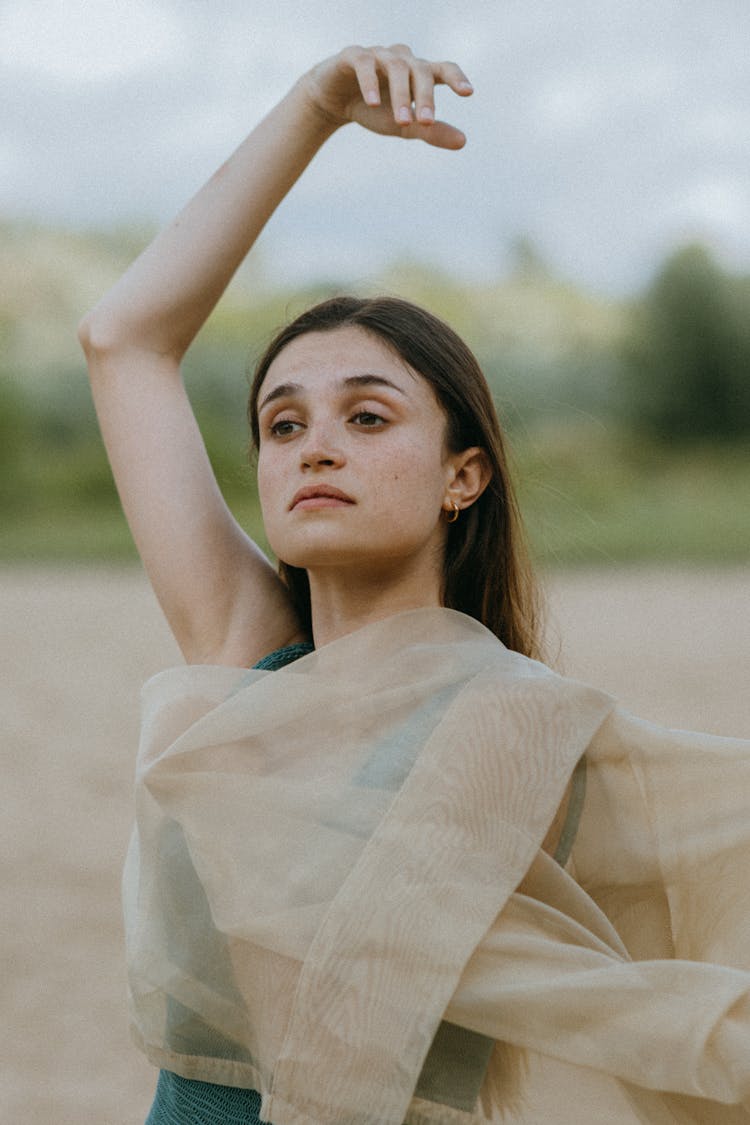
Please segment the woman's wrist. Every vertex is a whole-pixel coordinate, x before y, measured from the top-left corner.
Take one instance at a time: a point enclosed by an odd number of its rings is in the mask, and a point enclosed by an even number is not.
[[[351,123],[348,119],[335,117],[315,99],[311,78],[312,72],[308,71],[300,77],[290,89],[285,99],[294,105],[299,116],[301,127],[310,138],[322,144],[342,126]]]

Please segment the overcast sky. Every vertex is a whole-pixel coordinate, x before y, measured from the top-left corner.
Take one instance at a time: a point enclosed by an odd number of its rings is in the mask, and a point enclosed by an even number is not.
[[[459,60],[476,86],[475,96],[463,102],[442,90],[438,112],[464,129],[470,142],[459,155],[344,130],[333,139],[272,221],[263,242],[266,266],[285,283],[336,273],[363,279],[397,254],[413,254],[469,278],[495,276],[508,270],[508,249],[517,235],[531,236],[555,270],[590,289],[616,294],[638,288],[667,250],[693,237],[708,242],[728,267],[750,271],[750,3],[746,0],[458,0],[341,0],[319,4],[265,0],[0,0],[0,215],[94,226],[168,219],[306,67],[350,42],[409,42],[418,54]]]

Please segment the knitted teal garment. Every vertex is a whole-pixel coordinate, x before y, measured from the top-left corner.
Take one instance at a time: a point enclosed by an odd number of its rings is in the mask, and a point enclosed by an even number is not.
[[[256,1091],[231,1087],[195,1080],[186,1079],[163,1069],[159,1075],[155,1099],[145,1125],[261,1125],[259,1114],[262,1096]]]
[[[274,671],[313,651],[313,645],[309,642],[298,642],[276,650],[259,661],[253,668],[268,671]]]
[[[263,1125],[259,1116],[261,1101],[260,1094],[254,1090],[225,1086],[181,1077],[163,1069],[159,1075],[155,1098],[145,1125]],[[301,642],[274,651],[255,665],[257,669],[274,671],[313,651],[313,644]]]

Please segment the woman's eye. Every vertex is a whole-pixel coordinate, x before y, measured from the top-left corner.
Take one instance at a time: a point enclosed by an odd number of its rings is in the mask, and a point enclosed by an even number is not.
[[[283,437],[288,436],[297,430],[295,429],[300,427],[301,423],[287,419],[283,419],[273,423],[270,427],[270,433],[277,437]]]
[[[384,423],[385,419],[381,416],[369,411],[360,411],[353,416],[351,420],[361,426],[366,427],[371,427],[380,425]]]

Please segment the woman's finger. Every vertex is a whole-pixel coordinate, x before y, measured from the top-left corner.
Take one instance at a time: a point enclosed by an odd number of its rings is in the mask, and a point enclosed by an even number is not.
[[[402,127],[410,124],[413,120],[412,109],[411,68],[409,60],[390,51],[384,51],[378,55],[378,61],[385,72],[394,119],[397,125]]]
[[[381,101],[379,80],[377,72],[376,62],[372,52],[362,49],[351,60],[362,97],[366,105],[377,106]]]
[[[466,140],[465,134],[460,130],[446,122],[439,120],[431,124],[422,124],[415,122],[401,130],[401,136],[407,139],[421,140],[432,146],[452,150],[458,150],[464,147]]]
[[[462,96],[469,96],[473,91],[473,85],[460,67],[452,62],[446,61],[432,64],[432,70],[436,82],[447,85],[456,93]]]
[[[423,124],[431,124],[435,118],[434,85],[433,66],[423,60],[415,60],[412,69],[411,81],[416,121]]]

